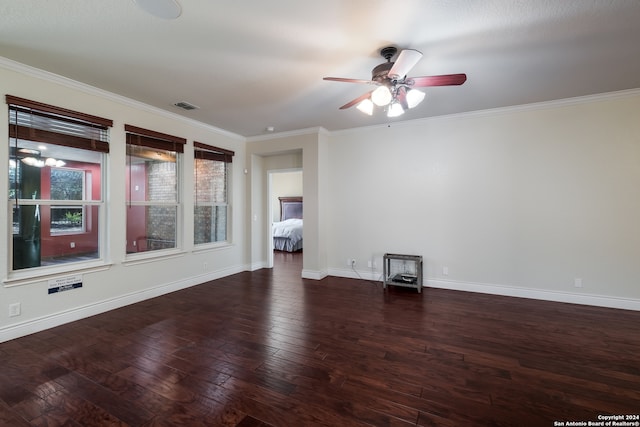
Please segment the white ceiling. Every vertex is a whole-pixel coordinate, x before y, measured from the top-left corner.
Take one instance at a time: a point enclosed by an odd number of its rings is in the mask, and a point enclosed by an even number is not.
[[[0,56],[152,105],[245,136],[261,135],[269,125],[279,132],[322,126],[330,131],[410,119],[581,96],[640,87],[640,0],[327,0],[310,2],[297,0],[177,0],[183,9],[177,20],[160,19],[145,12],[131,0],[0,0]],[[409,76],[466,73],[469,80],[462,86],[428,88],[426,101],[400,118],[388,119],[381,112],[369,118],[354,108],[340,111],[338,107],[369,90],[372,86],[323,81],[324,76],[370,79],[371,68],[383,62],[378,49],[389,45],[420,50],[424,55]],[[201,108],[186,112],[172,105],[183,100]]]

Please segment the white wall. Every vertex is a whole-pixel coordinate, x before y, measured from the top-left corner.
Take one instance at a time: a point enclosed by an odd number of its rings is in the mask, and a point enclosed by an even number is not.
[[[379,279],[384,252],[416,254],[425,257],[426,285],[572,302],[640,309],[640,119],[640,91],[545,104],[410,122],[332,133],[329,145],[332,172],[328,177],[328,221],[327,246],[329,275],[355,276],[346,266],[346,258],[355,258],[360,275]],[[574,278],[582,278],[583,288],[574,287]],[[367,268],[367,261],[374,259],[377,268]],[[442,274],[446,265],[449,275]]]
[[[242,137],[211,127],[55,76],[9,62],[1,62],[0,67],[0,92],[112,119],[115,123],[111,131],[110,152],[107,165],[108,182],[106,198],[109,221],[107,237],[108,245],[105,269],[83,272],[83,288],[50,295],[46,294],[49,277],[21,284],[8,282],[8,244],[0,244],[0,258],[6,261],[0,265],[0,278],[5,280],[0,285],[0,341],[33,332],[130,303],[247,269],[245,242],[245,200],[246,186],[244,173],[245,141]],[[125,263],[125,216],[126,202],[124,197],[125,175],[125,135],[123,127],[125,123],[186,138],[188,142],[183,156],[184,244],[181,252],[172,256],[135,263]],[[197,251],[193,248],[192,202],[193,174],[193,139],[235,151],[231,184],[231,235],[234,243],[212,250]],[[0,150],[0,163],[8,165],[7,106],[3,99],[0,107],[0,138],[5,148]],[[0,200],[0,212],[3,224],[0,228],[0,242],[10,241],[7,198],[3,196]],[[17,317],[8,317],[8,305],[21,302],[22,314]],[[6,172],[0,175],[0,188],[8,189]]]

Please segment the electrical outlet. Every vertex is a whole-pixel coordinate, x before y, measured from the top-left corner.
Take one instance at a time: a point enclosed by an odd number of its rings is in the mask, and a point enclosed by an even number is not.
[[[70,248],[75,248],[75,242],[70,242]]]
[[[13,317],[18,316],[21,314],[21,304],[19,303],[14,303],[9,305],[9,317]]]
[[[574,287],[578,288],[582,288],[583,287],[582,280],[581,278],[575,278],[574,281]]]
[[[444,276],[448,276],[449,274],[449,267],[447,266],[443,266],[442,269],[442,273]]]

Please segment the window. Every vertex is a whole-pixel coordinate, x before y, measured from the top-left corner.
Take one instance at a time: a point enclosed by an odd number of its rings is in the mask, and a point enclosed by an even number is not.
[[[185,139],[125,124],[127,147],[127,185],[126,192],[128,205],[126,214],[127,222],[126,236],[127,244],[127,253],[131,254],[135,253],[178,248],[180,239],[179,229],[181,212],[179,194],[179,156],[184,150]]]
[[[229,215],[228,194],[228,179],[230,166],[234,152],[196,142],[194,142],[194,245],[228,241],[228,219]]]
[[[50,173],[51,199],[58,200],[84,200],[86,191],[85,182],[87,173],[83,170],[77,169],[55,168],[51,168]],[[67,206],[57,206],[51,207],[50,224],[51,235],[58,235],[86,232],[85,211],[83,207],[69,205]]]
[[[104,242],[101,221],[104,211],[102,170],[105,156],[109,151],[108,138],[108,128],[113,125],[110,120],[8,95],[6,100],[9,105],[9,215],[13,220],[11,226],[13,238],[10,243],[11,271],[25,270],[38,268],[47,272],[47,267],[63,264],[82,263],[101,259],[104,251]]]

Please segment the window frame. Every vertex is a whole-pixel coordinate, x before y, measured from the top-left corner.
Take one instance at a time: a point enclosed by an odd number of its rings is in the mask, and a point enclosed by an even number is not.
[[[130,240],[129,231],[129,218],[127,213],[126,217],[125,238],[126,242],[125,261],[143,260],[173,255],[183,251],[183,216],[184,206],[182,194],[183,179],[182,174],[182,162],[186,139],[131,125],[125,123],[126,141],[126,151],[128,152],[130,146],[136,146],[159,150],[168,151],[175,153],[175,171],[176,187],[175,200],[131,200],[132,188],[127,189],[129,196],[126,201],[127,209],[134,207],[175,207],[175,237],[174,247],[139,251],[138,236]],[[127,163],[127,173],[130,174],[129,163]],[[129,174],[129,186],[132,186],[131,178]],[[145,239],[149,238],[145,229]],[[127,154],[127,160],[131,156]],[[136,247],[135,251],[130,248]]]
[[[110,129],[113,124],[112,120],[6,94],[5,99],[8,106],[8,132],[9,168],[18,161],[18,145],[40,143],[72,149],[79,152],[83,150],[94,152],[98,155],[91,161],[100,168],[100,197],[96,200],[86,200],[86,190],[82,200],[60,200],[21,198],[14,186],[22,180],[17,173],[13,180],[9,171],[9,182],[7,211],[8,215],[7,226],[9,236],[7,260],[7,276],[4,280],[5,286],[19,285],[70,272],[87,271],[104,268],[106,264],[106,223],[107,225],[105,196],[106,190],[106,175],[109,149]],[[69,206],[81,206],[85,213],[82,218],[85,222],[84,231],[75,234],[86,234],[86,217],[87,207],[91,207],[91,213],[95,212],[98,222],[95,228],[97,256],[87,260],[81,259],[50,265],[42,265],[14,268],[16,255],[13,238],[16,234],[14,226],[13,214],[19,206],[48,206],[61,205],[60,201]],[[46,236],[40,228],[39,240],[43,240]],[[54,238],[65,234],[55,233]],[[86,171],[83,175],[86,181]]]
[[[231,225],[232,216],[231,191],[232,161],[235,154],[234,151],[214,146],[200,142],[194,140],[194,184],[193,189],[194,193],[193,206],[193,224],[194,230],[193,237],[194,249],[203,249],[228,245],[232,244]],[[223,162],[225,175],[224,179],[225,183],[225,203],[213,202],[199,202],[197,194],[198,179],[197,172],[197,168],[195,164],[196,160],[207,160]],[[196,243],[196,211],[199,206],[210,206],[214,208],[218,206],[223,206],[226,208],[225,222],[225,240],[220,240],[200,243]]]

